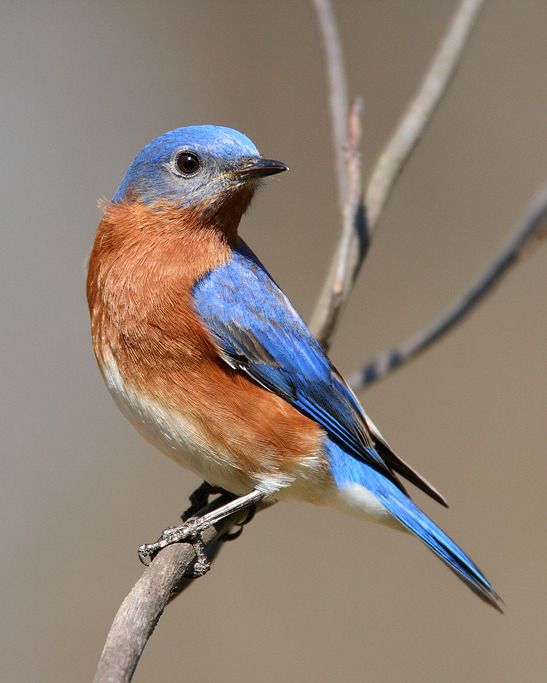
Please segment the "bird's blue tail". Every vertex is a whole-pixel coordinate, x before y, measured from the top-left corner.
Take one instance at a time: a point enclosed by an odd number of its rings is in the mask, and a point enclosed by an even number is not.
[[[330,441],[328,451],[332,472],[337,485],[340,489],[357,484],[365,488],[406,528],[421,539],[443,562],[482,599],[501,611],[503,602],[490,583],[473,561],[430,519],[400,490],[383,475],[369,466],[351,457],[335,444]]]

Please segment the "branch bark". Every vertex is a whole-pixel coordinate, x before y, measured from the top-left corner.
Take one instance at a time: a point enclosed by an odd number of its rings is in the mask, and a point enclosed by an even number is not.
[[[329,347],[336,326],[337,320],[359,270],[363,249],[357,248],[361,240],[367,234],[362,192],[360,144],[361,140],[361,101],[356,101],[350,111],[348,103],[346,71],[343,60],[343,52],[330,0],[312,0],[320,30],[324,55],[329,97],[329,107],[337,171],[338,201],[341,215],[342,231],[330,266],[329,275],[324,285],[310,323],[310,329],[325,349]]]
[[[94,683],[126,683],[132,680],[134,672],[145,646],[153,632],[167,604],[189,586],[194,579],[185,576],[196,560],[196,553],[191,543],[178,543],[169,546],[162,550],[144,572],[122,603],[115,617],[105,643],[94,679]],[[249,512],[243,511],[224,519],[217,525],[206,529],[201,536],[211,563],[222,547],[222,537],[235,525],[241,522]],[[204,508],[197,514],[200,516],[210,511],[214,506],[224,502],[221,498]]]
[[[490,294],[515,265],[535,246],[547,236],[547,182],[530,203],[520,223],[467,291],[431,324],[388,352],[384,352],[351,375],[348,381],[353,391],[358,392],[384,378],[394,370],[421,354],[470,314],[485,297]]]
[[[465,51],[472,30],[484,0],[462,0],[458,7],[414,97],[409,104],[394,132],[388,141],[373,170],[365,192],[365,200],[352,215],[353,223],[344,219],[341,234],[325,281],[311,320],[310,329],[325,348],[329,346],[340,314],[351,292],[354,283],[368,252],[370,242],[395,183],[431,120],[436,109],[447,89]],[[313,0],[321,27],[330,85],[332,75],[338,72],[342,63],[341,50],[336,29],[325,25],[335,21],[328,0]],[[334,139],[337,151],[345,145],[349,148],[349,141],[340,141],[342,127],[339,122],[347,108],[341,100],[347,90],[340,87],[335,97],[331,94],[331,118],[337,122]],[[343,186],[339,179],[339,200],[344,203]],[[349,165],[346,169],[346,178],[349,171]],[[349,181],[345,181],[344,187],[349,185]],[[340,163],[338,174],[340,179]]]
[[[348,117],[349,113],[346,72],[343,59],[343,52],[333,11],[332,6],[329,0],[312,0],[322,37],[322,43],[325,59],[325,67],[328,85],[329,103],[333,143],[337,172],[338,198],[341,216],[345,211],[347,192],[347,183],[345,153],[348,137]]]
[[[365,194],[370,237],[376,228],[396,180],[401,173],[410,156],[432,119],[433,115],[446,92],[461,61],[483,4],[483,0],[462,0],[459,5],[414,97],[411,101],[374,167]]]

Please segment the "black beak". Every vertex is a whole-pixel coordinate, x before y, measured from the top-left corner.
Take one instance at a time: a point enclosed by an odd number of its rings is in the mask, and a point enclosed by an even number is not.
[[[287,165],[279,161],[268,159],[260,158],[252,160],[238,168],[235,172],[238,177],[249,178],[259,178],[269,176],[289,170]]]

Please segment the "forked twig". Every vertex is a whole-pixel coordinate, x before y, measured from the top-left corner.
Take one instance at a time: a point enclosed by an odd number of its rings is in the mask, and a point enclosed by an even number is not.
[[[348,298],[369,248],[371,239],[396,180],[428,125],[460,62],[484,0],[462,0],[457,9],[418,90],[403,115],[375,165],[365,193],[365,207],[354,213],[354,224],[343,221],[342,232],[311,320],[310,329],[325,348],[329,346],[339,316]],[[312,0],[321,26],[325,54],[329,60],[336,60],[336,64],[328,64],[327,69],[329,75],[338,73],[342,62],[342,52],[336,29],[325,27],[326,22],[334,23],[334,16],[328,0]],[[347,88],[341,86],[335,98],[331,93],[331,118],[337,122],[334,139],[336,148],[349,147],[349,142],[342,143],[339,138],[342,127],[338,122],[346,108],[340,101]],[[350,185],[346,179],[344,186],[338,181],[340,203],[344,205],[343,187]]]
[[[367,236],[366,221],[362,192],[360,143],[361,139],[361,100],[356,100],[350,111],[350,129],[346,152],[346,185],[347,193],[342,218],[342,231],[331,266],[332,272],[332,280],[328,288],[323,288],[320,296],[325,298],[324,304],[318,306],[315,310],[320,312],[319,319],[314,312],[309,327],[326,351],[330,346],[340,313],[352,289],[361,265],[367,246],[366,242]]]
[[[338,244],[330,266],[330,280],[328,286],[324,286],[310,324],[310,328],[325,349],[329,347],[339,313],[350,292],[358,272],[365,247],[359,246],[367,234],[362,192],[361,159],[361,100],[356,100],[350,110],[348,103],[346,72],[343,60],[343,54],[332,6],[329,0],[312,0],[321,32],[328,86],[330,115],[337,172],[338,200],[341,214],[342,229]]]

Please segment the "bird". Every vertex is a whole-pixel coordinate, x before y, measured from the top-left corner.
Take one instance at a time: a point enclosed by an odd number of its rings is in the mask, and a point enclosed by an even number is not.
[[[248,137],[234,129],[215,125],[191,125],[165,132],[141,149],[129,166],[112,200],[105,203],[88,263],[87,290],[93,348],[103,378],[118,407],[146,439],[179,464],[191,470],[210,485],[233,494],[233,499],[182,529],[180,535],[168,533],[155,549],[200,531],[235,511],[274,501],[293,499],[326,506],[414,534],[478,596],[502,612],[502,601],[487,578],[469,556],[414,503],[401,479],[406,480],[446,507],[442,494],[393,451],[273,277],[239,235],[238,226],[256,191],[266,177],[289,170],[285,163],[264,157]]]

